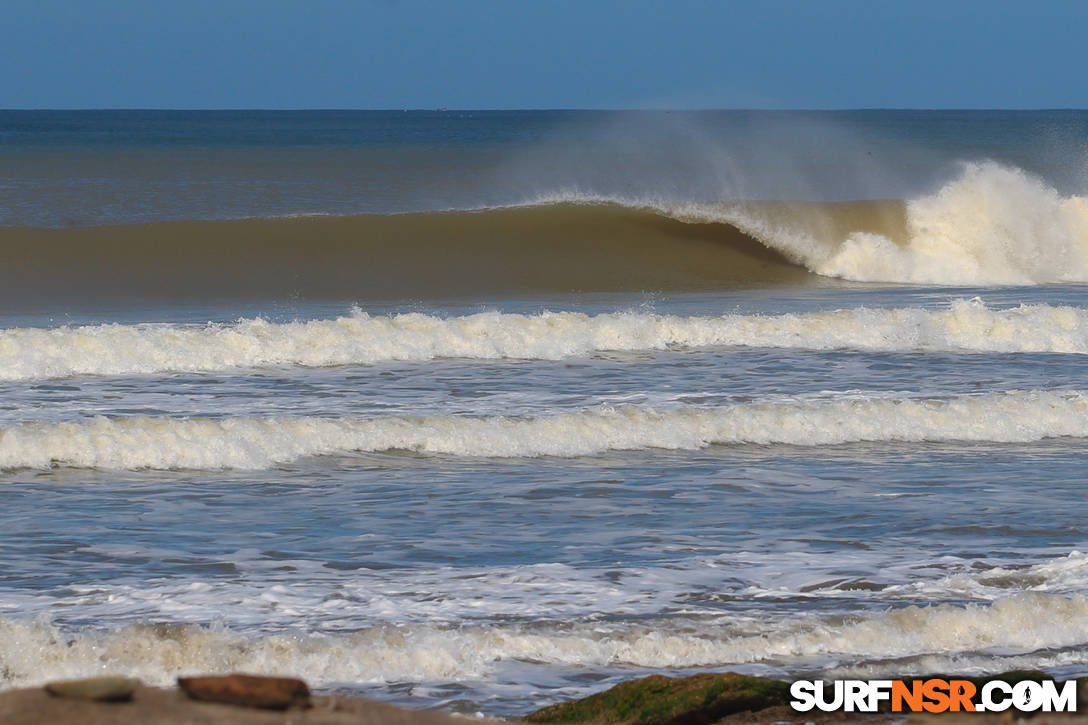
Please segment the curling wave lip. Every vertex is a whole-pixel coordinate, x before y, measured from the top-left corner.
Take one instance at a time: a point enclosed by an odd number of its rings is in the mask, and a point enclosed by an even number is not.
[[[94,301],[252,299],[420,300],[572,292],[711,291],[738,288],[832,284],[830,278],[870,282],[952,285],[1033,285],[1088,282],[1088,197],[1063,195],[1042,180],[1016,168],[989,162],[964,164],[960,175],[933,193],[906,200],[864,200],[844,202],[758,201],[677,202],[653,199],[562,195],[507,207],[429,212],[169,222],[69,229],[0,228],[0,247],[7,263],[0,268],[0,302],[24,304]]]

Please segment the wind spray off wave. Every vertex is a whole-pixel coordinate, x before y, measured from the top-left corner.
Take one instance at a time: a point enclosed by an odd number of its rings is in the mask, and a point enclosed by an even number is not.
[[[1063,195],[1040,179],[1014,168],[985,163],[965,165],[963,173],[933,194],[906,200],[828,202],[707,200],[687,201],[560,194],[506,207],[432,212],[174,222],[66,229],[0,228],[0,247],[14,263],[0,267],[0,301],[24,303],[39,300],[119,301],[294,298],[376,300],[479,298],[483,295],[522,295],[581,292],[714,291],[745,288],[835,284],[829,278],[876,282],[955,285],[1032,285],[1088,282],[1088,198]]]
[[[0,690],[107,672],[170,686],[178,675],[243,671],[304,677],[315,689],[508,718],[650,673],[740,669],[785,679],[993,673],[1037,667],[1060,679],[1088,673],[1088,525],[1081,509],[1088,449],[1088,285],[1084,248],[1088,112],[585,113],[29,112],[0,112],[0,154],[10,172],[0,190],[0,551],[10,552],[0,572]]]
[[[962,163],[960,174],[933,192],[899,201],[811,202],[775,200],[740,202],[727,200],[678,202],[645,197],[636,199],[580,194],[564,194],[542,197],[537,204],[609,204],[653,212],[694,226],[720,224],[737,230],[816,275],[856,281],[968,286],[981,285],[1030,285],[1088,282],[1088,196],[1063,195],[1044,180],[1017,168],[987,161]]]
[[[1063,195],[1044,180],[1015,167],[989,162],[962,163],[960,174],[933,192],[900,201],[820,203],[780,201],[675,203],[648,201],[636,203],[692,224],[715,222],[733,227],[816,275],[856,281],[960,286],[1027,285],[1088,282],[1088,196]]]

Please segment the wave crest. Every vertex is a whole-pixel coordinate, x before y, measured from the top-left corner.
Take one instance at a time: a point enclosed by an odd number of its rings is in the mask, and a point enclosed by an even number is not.
[[[80,422],[49,423],[25,422],[0,429],[0,468],[44,468],[56,465],[111,469],[265,469],[309,456],[403,450],[428,454],[481,457],[588,456],[612,450],[662,449],[693,450],[716,444],[783,444],[817,446],[866,441],[959,441],[1028,442],[1054,437],[1088,437],[1088,400],[1084,393],[1035,391],[961,396],[944,399],[840,399],[663,410],[635,407],[607,408],[529,418],[473,418],[454,416],[353,418],[257,418],[189,419],[139,417],[119,418],[98,417]]]
[[[988,163],[967,165],[962,176],[932,195],[912,200],[907,204],[907,237],[902,243],[877,234],[852,233],[830,257],[809,267],[820,274],[855,280],[968,285],[1028,285],[1052,283],[1088,282],[1088,198],[1079,196],[1064,197],[1040,180],[1019,170]]]
[[[876,282],[958,285],[1012,285],[1088,282],[1088,198],[1064,197],[1037,177],[993,163],[975,163],[934,194],[910,200],[813,203],[780,201],[680,203],[565,194],[525,205],[467,211],[176,222],[68,229],[0,228],[0,249],[8,263],[0,267],[0,302],[29,304],[147,299],[297,298],[374,300],[435,299],[578,292],[711,291],[734,287],[812,284],[829,277]]]
[[[552,311],[535,316],[489,312],[446,319],[417,313],[384,317],[358,312],[336,319],[274,324],[258,318],[227,325],[102,325],[52,329],[24,328],[0,330],[0,380],[31,380],[79,375],[119,375],[181,371],[217,371],[278,365],[322,366],[375,363],[385,361],[425,361],[440,358],[489,359],[559,359],[605,351],[630,351],[725,346],[896,351],[1043,352],[1088,354],[1088,311],[1081,308],[1041,305],[995,310],[978,300],[954,300],[947,310],[865,308],[799,314],[686,317],[631,312],[594,315]]]
[[[713,667],[764,662],[788,665],[843,664],[843,658],[868,665],[866,672],[902,675],[919,669],[911,660],[930,663],[941,654],[956,660],[974,654],[972,669],[995,671],[1008,668],[1008,655],[1021,666],[1053,665],[1054,649],[1088,643],[1088,601],[1082,595],[1065,596],[1035,592],[1018,594],[986,605],[907,607],[845,621],[812,617],[794,618],[763,633],[746,635],[718,621],[683,620],[657,630],[648,625],[500,626],[465,626],[455,629],[419,624],[374,627],[351,634],[275,634],[247,635],[220,627],[132,624],[110,632],[86,628],[68,634],[44,620],[0,619],[0,635],[11,645],[0,652],[0,688],[35,685],[52,679],[87,676],[103,671],[135,676],[155,685],[169,685],[177,675],[239,671],[300,676],[321,687],[341,682],[361,683],[461,680],[486,677],[500,662],[513,660],[573,666],[633,666],[647,668]],[[1084,662],[1083,652],[1073,653],[1075,661]]]

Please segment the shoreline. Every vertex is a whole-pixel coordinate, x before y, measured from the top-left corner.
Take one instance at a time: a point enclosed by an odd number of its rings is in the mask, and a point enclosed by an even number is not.
[[[107,725],[136,722],[145,725],[389,725],[464,725],[465,721],[485,723],[516,722],[586,725],[827,725],[846,723],[969,723],[973,725],[1005,725],[1030,718],[1033,724],[1088,725],[1088,678],[1077,679],[1079,709],[1071,713],[973,712],[916,713],[819,711],[799,712],[790,706],[789,681],[724,672],[674,678],[656,675],[626,681],[608,689],[579,699],[557,703],[518,718],[504,719],[411,709],[364,698],[341,695],[311,695],[306,684],[299,679],[238,674],[177,679],[179,687],[165,688],[146,686],[134,679],[107,677],[52,682],[43,686],[0,691],[0,724],[9,725]],[[985,677],[961,678],[941,674],[934,677],[972,681],[1001,680],[1011,683],[1049,679],[1040,671],[1013,671]]]

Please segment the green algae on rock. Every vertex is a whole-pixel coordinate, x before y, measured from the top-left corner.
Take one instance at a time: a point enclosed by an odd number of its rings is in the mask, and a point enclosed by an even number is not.
[[[655,675],[622,683],[608,690],[580,699],[549,706],[525,716],[524,721],[530,723],[576,723],[592,725],[709,725],[737,713],[754,712],[771,708],[776,720],[783,720],[781,710],[791,704],[790,682],[729,672],[725,673],[703,673],[688,677],[677,678]],[[951,676],[942,674],[896,678],[892,679],[908,683],[914,680],[936,679],[969,681],[980,689],[986,682],[998,680],[1013,684],[1025,681],[1040,681],[1052,679],[1040,670],[1015,670],[983,676]],[[881,721],[877,713],[806,713],[805,718],[824,722],[868,720]],[[1078,712],[1083,713],[1088,700],[1088,678],[1078,680]],[[885,717],[893,715],[884,704],[880,711]]]
[[[608,690],[582,699],[550,706],[530,714],[523,719],[530,723],[628,723],[635,725],[705,725],[733,713],[756,710],[788,703],[790,683],[764,678],[731,673],[701,673],[690,677],[674,678],[657,675],[622,683]]]

